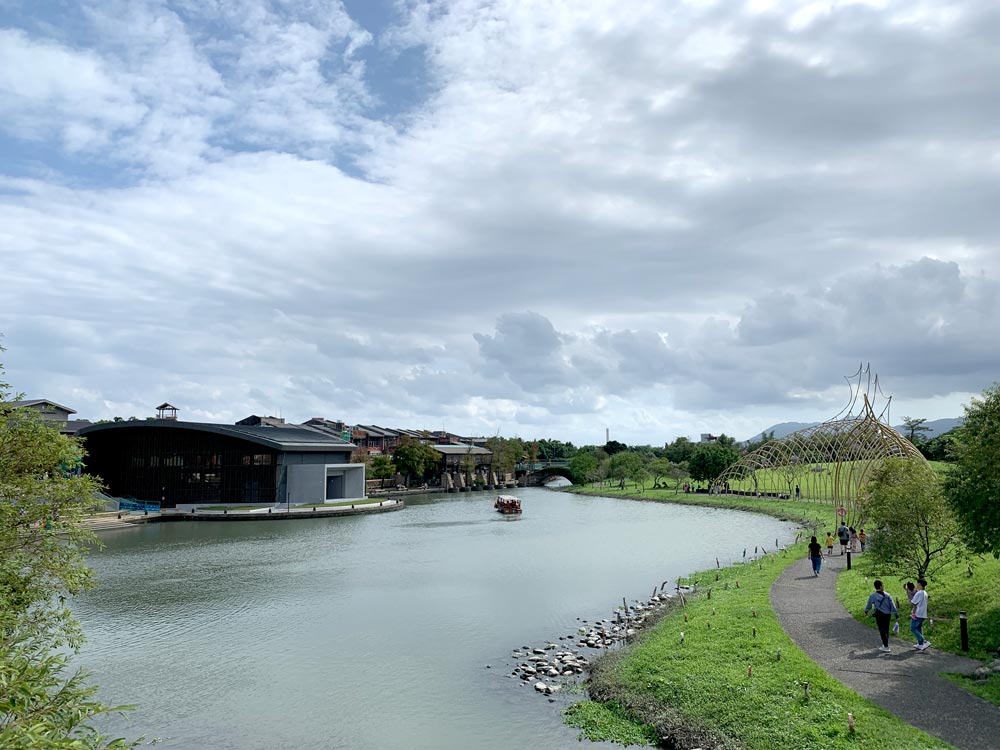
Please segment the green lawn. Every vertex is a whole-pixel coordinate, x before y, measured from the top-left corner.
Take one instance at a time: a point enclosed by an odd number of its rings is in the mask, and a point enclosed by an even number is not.
[[[949,566],[929,580],[928,589],[929,618],[934,624],[924,624],[924,634],[935,648],[988,661],[997,658],[1000,637],[1000,561],[991,557],[973,556],[968,560]],[[838,578],[838,597],[850,612],[874,628],[874,622],[862,619],[864,604],[872,588],[873,578],[881,578],[888,592],[895,596],[901,613],[901,638],[909,644],[914,640],[908,629],[908,605],[902,589],[904,581],[913,579],[884,574],[863,556],[858,556],[852,571],[845,571]],[[995,676],[986,684],[965,680],[956,680],[983,697],[1000,705],[1000,680]],[[970,651],[966,653],[961,651],[959,616],[960,609],[967,612]]]
[[[635,736],[642,735],[644,725],[654,725],[661,734],[674,734],[688,747],[703,743],[715,746],[767,750],[776,747],[816,750],[907,748],[944,748],[948,745],[902,722],[835,680],[811,660],[787,637],[770,605],[769,593],[772,583],[789,564],[805,555],[804,541],[785,552],[770,554],[760,561],[696,573],[690,578],[700,580],[703,593],[689,598],[687,605],[668,614],[632,647],[597,661],[591,675],[590,694],[607,707],[605,711],[574,707],[568,720],[581,727],[583,735],[597,739],[624,735],[623,722],[633,721]],[[827,516],[827,506],[811,503],[646,491],[642,498],[757,511],[816,524]],[[603,488],[584,488],[584,494],[621,495]],[[856,733],[849,733],[846,714],[855,717]],[[805,699],[804,683],[809,682],[810,698]]]

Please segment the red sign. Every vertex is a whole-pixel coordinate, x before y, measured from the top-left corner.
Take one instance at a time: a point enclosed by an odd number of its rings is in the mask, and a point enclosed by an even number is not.
[[[840,506],[837,510],[836,512],[838,516],[842,518],[846,516],[847,514],[847,510],[844,506]]]

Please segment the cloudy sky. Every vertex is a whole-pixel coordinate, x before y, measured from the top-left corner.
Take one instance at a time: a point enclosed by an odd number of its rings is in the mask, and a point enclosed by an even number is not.
[[[849,396],[843,378],[870,361],[899,416],[948,417],[1000,375],[1000,47],[1000,6],[990,0],[831,2],[446,0],[0,0],[0,325],[7,378],[17,390],[74,407],[81,417],[147,416],[166,399],[189,420],[232,421],[252,413],[526,437],[603,443],[605,428],[625,443],[660,443],[679,435],[722,431],[744,438],[777,421],[813,421],[836,414]]]

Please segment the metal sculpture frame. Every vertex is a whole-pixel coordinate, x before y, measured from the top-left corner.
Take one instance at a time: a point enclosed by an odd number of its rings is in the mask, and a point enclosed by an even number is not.
[[[872,474],[886,458],[898,457],[926,463],[926,459],[912,443],[889,425],[889,409],[892,399],[882,393],[877,376],[872,374],[870,365],[861,365],[856,375],[845,377],[852,392],[847,406],[831,420],[800,430],[782,438],[764,444],[727,469],[716,481],[716,486],[729,493],[803,500],[829,504],[836,510],[843,508],[841,517],[849,524],[862,522],[859,496]],[[877,405],[883,399],[884,403],[876,414]]]

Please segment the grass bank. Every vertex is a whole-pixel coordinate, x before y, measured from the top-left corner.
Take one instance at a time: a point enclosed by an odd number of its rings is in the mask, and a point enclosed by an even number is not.
[[[594,663],[589,688],[593,702],[569,709],[568,717],[588,738],[616,740],[616,735],[637,738],[651,726],[658,738],[668,738],[679,747],[747,748],[751,750],[790,747],[817,750],[882,750],[886,747],[944,748],[948,745],[906,724],[832,678],[801,651],[785,633],[770,605],[770,586],[790,563],[805,555],[805,541],[748,563],[694,573],[691,578],[700,581],[699,592],[667,615],[627,649],[604,656]],[[660,490],[641,493],[594,488],[573,488],[577,493],[620,496],[762,512],[814,526],[824,522],[828,506],[802,502],[681,494]],[[849,731],[847,713],[853,714],[856,732]],[[626,736],[624,728],[631,722],[636,733]]]
[[[986,661],[997,658],[1000,645],[1000,588],[996,585],[1000,578],[1000,560],[989,557],[974,556],[967,560],[950,566],[931,577],[928,587],[930,622],[924,625],[924,633],[934,648]],[[915,579],[883,574],[869,557],[856,556],[852,570],[841,572],[837,584],[838,597],[848,611],[858,619],[874,628],[874,621],[863,618],[863,609],[875,578],[882,579],[888,593],[896,598],[901,615],[900,646],[913,644],[914,640],[908,628],[909,607],[903,591],[903,582]],[[1000,705],[1000,675],[993,675],[988,681],[981,681],[955,676],[954,681],[991,702]],[[966,611],[968,616],[969,652],[961,651],[959,611]]]

